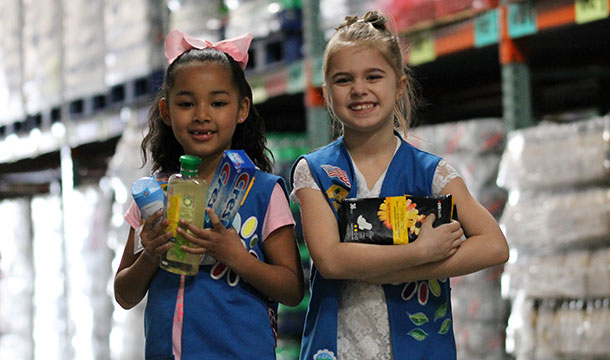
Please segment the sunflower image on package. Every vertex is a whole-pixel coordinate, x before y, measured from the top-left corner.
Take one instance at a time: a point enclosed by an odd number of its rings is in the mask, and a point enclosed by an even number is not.
[[[422,225],[428,215],[434,213],[436,217],[433,227],[449,222],[456,217],[452,195],[430,196],[417,196],[405,195],[388,197],[359,199],[348,198],[342,201],[339,214],[340,224],[340,236],[342,242],[352,242],[376,244],[382,245],[405,244],[415,241],[419,234]]]

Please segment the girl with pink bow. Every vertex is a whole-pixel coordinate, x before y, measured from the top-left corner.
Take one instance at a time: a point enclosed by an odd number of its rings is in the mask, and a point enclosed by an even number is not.
[[[248,34],[215,43],[200,40],[174,29],[166,38],[165,53],[169,63],[163,83],[149,113],[149,128],[141,146],[143,162],[151,161],[156,178],[162,182],[168,175],[179,171],[179,157],[184,154],[197,155],[202,159],[198,174],[210,184],[225,149],[243,149],[257,166],[254,182],[230,229],[225,228],[211,208],[206,210],[212,222],[212,229],[202,229],[188,223],[182,223],[189,231],[177,230],[197,247],[182,247],[186,252],[207,254],[196,276],[175,275],[158,268],[160,256],[171,247],[170,234],[165,231],[168,224],[161,211],[143,222],[137,206],[132,204],[125,217],[131,228],[114,283],[115,298],[124,309],[131,309],[147,296],[145,315],[146,359],[274,359],[277,334],[277,302],[294,307],[303,299],[303,275],[294,234],[294,220],[290,211],[284,181],[271,173],[272,165],[264,134],[264,123],[252,103],[252,92],[244,73],[248,59],[248,48],[253,37]]]

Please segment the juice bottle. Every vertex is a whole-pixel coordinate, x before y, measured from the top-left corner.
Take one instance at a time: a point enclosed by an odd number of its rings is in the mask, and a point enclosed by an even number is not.
[[[201,161],[200,157],[189,155],[182,155],[180,159],[181,168],[179,173],[170,176],[167,189],[167,202],[165,210],[165,216],[169,221],[168,229],[174,236],[170,239],[174,244],[161,258],[160,267],[172,273],[187,275],[196,275],[199,269],[199,265],[202,259],[202,255],[190,254],[180,248],[184,245],[191,246],[191,243],[176,231],[181,218],[199,227],[203,227],[208,187],[207,182],[198,176],[198,168]]]

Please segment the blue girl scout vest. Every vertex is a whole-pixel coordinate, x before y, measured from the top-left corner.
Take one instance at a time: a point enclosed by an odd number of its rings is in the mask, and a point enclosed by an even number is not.
[[[275,350],[277,334],[277,304],[249,285],[230,269],[220,262],[209,265],[201,265],[198,275],[185,277],[182,340],[182,360],[198,359],[275,359]],[[147,305],[145,311],[146,359],[174,359],[172,348],[172,332],[174,313],[181,276],[159,269],[149,285]],[[237,230],[244,246],[251,255],[264,262],[262,235],[262,229],[269,201],[275,184],[279,182],[286,193],[284,181],[280,177],[256,170],[254,183],[245,202],[241,207],[233,223],[233,227]]]
[[[449,279],[430,279],[394,285],[384,285],[390,328],[392,350],[394,359],[456,359],[456,354],[452,323]],[[312,267],[310,289],[311,293],[310,302],[304,325],[300,360],[337,359],[337,317],[340,280],[326,279],[319,274],[314,263]],[[343,142],[343,136],[332,143],[312,153],[303,156],[307,161],[313,177],[325,194],[330,206],[338,220],[338,210],[343,199],[357,197],[357,186],[352,162]],[[421,196],[431,195],[431,187],[434,173],[440,158],[415,148],[401,139],[401,143],[388,168],[380,193],[381,197],[409,194]]]

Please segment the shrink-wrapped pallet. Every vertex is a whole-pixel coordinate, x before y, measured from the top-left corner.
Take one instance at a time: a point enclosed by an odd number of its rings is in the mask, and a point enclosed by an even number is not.
[[[8,124],[24,117],[24,107],[21,90],[23,80],[22,75],[23,60],[21,52],[21,45],[22,27],[19,19],[21,11],[20,0],[4,0],[0,2],[0,107],[2,110],[0,113],[0,126]]]
[[[23,13],[24,19],[22,35],[23,59],[23,93],[26,113],[33,114],[60,104],[62,97],[61,93],[62,89],[62,19],[61,8],[53,1],[39,0],[23,1]]]
[[[63,35],[64,57],[63,73],[64,79],[64,93],[67,101],[106,92],[107,87],[104,81],[105,71],[105,65],[104,61],[105,55],[103,8],[104,0],[65,0],[63,4]]]
[[[115,0],[105,0],[104,5],[104,34],[106,50],[105,62],[106,66],[106,72],[105,79],[108,86],[116,85],[135,78],[148,75],[155,70],[164,68],[167,64],[164,55],[164,43],[165,37],[163,25],[166,21],[164,13],[167,9],[163,0],[133,0],[129,1]]]

